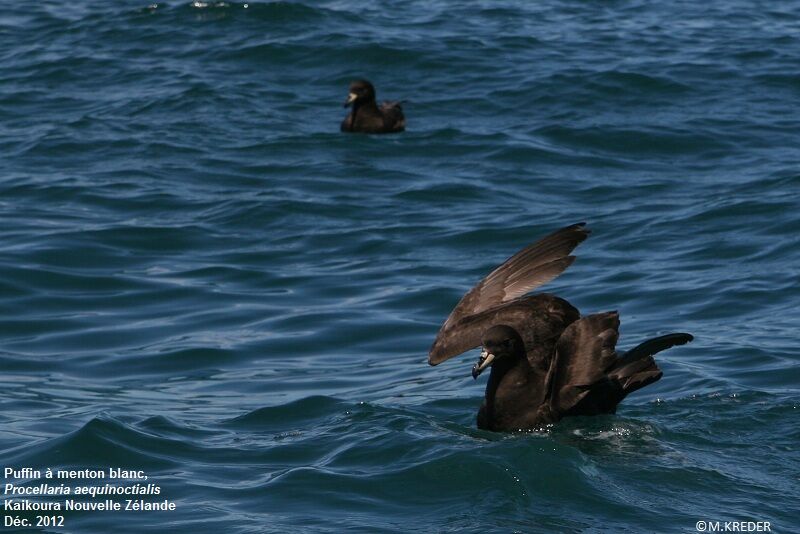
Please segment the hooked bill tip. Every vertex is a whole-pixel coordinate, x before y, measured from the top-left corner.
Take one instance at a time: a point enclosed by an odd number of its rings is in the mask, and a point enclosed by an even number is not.
[[[481,353],[477,363],[473,366],[472,371],[472,375],[475,380],[479,375],[492,363],[495,358],[494,354],[489,353],[484,349]]]

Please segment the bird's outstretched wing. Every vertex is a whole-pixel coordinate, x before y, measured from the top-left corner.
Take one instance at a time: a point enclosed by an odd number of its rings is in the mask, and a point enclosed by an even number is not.
[[[601,413],[614,413],[616,407],[628,394],[660,379],[663,375],[652,355],[674,346],[685,344],[693,340],[693,336],[686,333],[672,333],[648,340],[620,355],[616,350],[619,326],[618,312],[607,312],[587,316],[572,323],[566,328],[556,344],[555,353],[548,376],[547,385],[550,410],[559,416],[570,415],[595,415]]]
[[[575,257],[568,255],[576,246],[587,238],[590,232],[582,222],[561,229],[521,250],[493,271],[468,292],[459,302],[443,324],[429,353],[429,364],[435,365],[478,345],[480,341],[480,332],[476,334],[472,325],[484,323],[473,319],[496,307],[504,305],[557,277],[574,261]],[[461,336],[468,338],[471,346],[463,347],[467,344],[464,340],[455,342]]]
[[[616,343],[619,335],[619,317],[617,312],[613,311],[586,316],[570,324],[564,331],[558,341],[548,380],[549,387],[550,407],[555,413],[564,414],[568,412],[587,396],[591,388],[597,384],[607,380],[607,371],[617,363]]]

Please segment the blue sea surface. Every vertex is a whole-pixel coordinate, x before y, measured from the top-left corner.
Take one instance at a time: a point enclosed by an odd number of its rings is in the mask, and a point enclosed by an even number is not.
[[[128,533],[393,532],[698,532],[698,521],[769,521],[771,532],[800,532],[800,70],[800,2],[783,0],[435,1],[178,2],[4,2],[0,19],[0,468],[141,469],[163,492],[175,511],[65,512],[65,526],[20,528],[22,532]],[[445,316],[470,287],[515,251],[556,229],[582,220],[593,230],[572,268],[542,289],[567,299],[585,314],[619,309],[623,350],[653,335],[682,331],[694,333],[695,342],[657,355],[665,377],[626,399],[614,416],[567,419],[538,433],[498,434],[476,430],[475,417],[486,381],[469,376],[477,350],[431,368],[426,354]],[[358,77],[373,81],[380,99],[405,100],[407,132],[389,137],[339,133],[348,83]],[[40,484],[7,476],[1,483]],[[31,520],[39,513],[2,511]]]

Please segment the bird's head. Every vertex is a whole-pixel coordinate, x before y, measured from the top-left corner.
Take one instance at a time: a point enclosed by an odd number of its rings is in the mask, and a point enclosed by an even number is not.
[[[348,107],[352,105],[359,104],[375,100],[375,90],[373,86],[369,81],[363,80],[355,80],[350,85],[348,97],[344,103],[344,107]]]
[[[498,325],[492,327],[483,334],[482,341],[483,350],[477,363],[473,366],[472,375],[475,379],[488,367],[494,365],[498,362],[510,362],[524,354],[525,350],[523,341],[517,331],[509,326],[503,325]]]

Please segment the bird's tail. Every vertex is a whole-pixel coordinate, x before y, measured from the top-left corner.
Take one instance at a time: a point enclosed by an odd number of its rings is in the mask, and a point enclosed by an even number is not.
[[[674,346],[685,344],[693,340],[693,336],[687,333],[673,333],[651,339],[644,342],[623,354],[608,373],[609,377],[616,379],[622,388],[623,395],[625,396],[660,379],[662,374],[653,357],[657,353]]]

